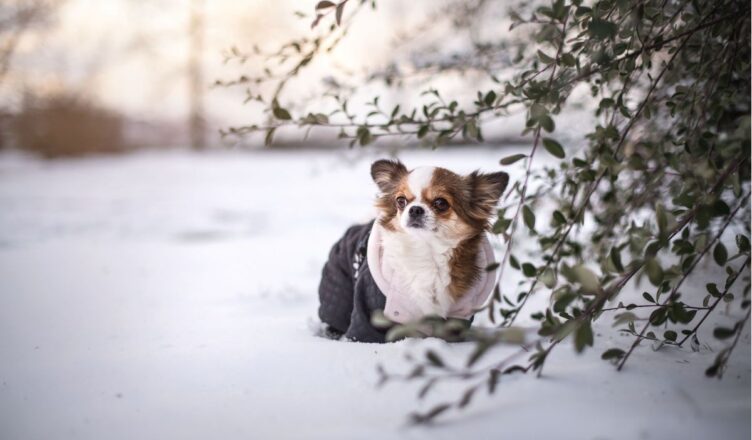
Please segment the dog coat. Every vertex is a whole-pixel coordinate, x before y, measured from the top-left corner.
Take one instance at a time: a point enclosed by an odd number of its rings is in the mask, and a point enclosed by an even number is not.
[[[384,232],[379,223],[373,221],[367,224],[352,226],[332,248],[323,270],[319,290],[319,316],[323,322],[349,339],[362,342],[385,342],[386,329],[375,328],[371,323],[371,315],[381,309],[389,320],[402,324],[420,319],[422,314],[412,301],[405,288],[397,282],[392,270],[383,263],[383,252],[381,238]],[[479,278],[473,285],[451,308],[448,314],[450,318],[468,319],[483,305],[493,290],[496,279],[496,270],[488,272],[483,270],[495,261],[493,251],[485,234],[480,245],[476,265],[482,269]]]

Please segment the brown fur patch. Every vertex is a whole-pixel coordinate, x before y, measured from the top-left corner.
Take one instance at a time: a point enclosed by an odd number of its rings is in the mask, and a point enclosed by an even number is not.
[[[507,185],[509,178],[508,174],[503,172],[499,172],[488,174],[483,174],[475,171],[464,178],[469,188],[470,194],[469,202],[464,207],[463,214],[475,224],[482,224],[483,229],[488,229],[490,226],[489,221],[493,216],[500,197]]]
[[[400,161],[386,160],[380,160],[373,163],[371,169],[371,175],[374,181],[378,186],[381,192],[376,201],[375,205],[382,213],[378,222],[386,229],[392,231],[396,230],[399,226],[398,222],[394,221],[399,211],[396,201],[400,191],[404,191],[407,187],[407,179],[408,172],[406,168]]]
[[[454,249],[452,257],[449,264],[451,281],[449,285],[448,290],[453,299],[456,301],[469,291],[473,284],[479,279],[482,269],[477,266],[476,261],[482,235],[478,234],[463,241]]]

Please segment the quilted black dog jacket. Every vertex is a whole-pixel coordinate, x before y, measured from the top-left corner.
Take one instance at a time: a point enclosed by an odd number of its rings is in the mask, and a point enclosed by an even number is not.
[[[342,334],[352,341],[385,343],[386,329],[375,328],[371,323],[371,317],[374,311],[384,310],[386,298],[376,284],[369,270],[366,254],[369,235],[373,225],[373,221],[367,224],[356,225],[349,228],[341,239],[331,249],[328,260],[323,268],[319,291],[319,318],[336,334]]]

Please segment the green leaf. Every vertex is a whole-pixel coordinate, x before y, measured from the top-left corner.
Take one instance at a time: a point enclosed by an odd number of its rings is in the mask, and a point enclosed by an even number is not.
[[[555,0],[552,6],[553,18],[554,18],[560,21],[563,19],[568,9],[565,5],[564,0]]]
[[[650,258],[655,257],[655,256],[660,249],[661,249],[662,245],[660,241],[656,240],[648,244],[645,249],[645,256],[646,258]]]
[[[599,108],[609,108],[614,106],[615,102],[612,98],[604,98],[600,101],[599,106]]]
[[[472,139],[475,139],[480,140],[479,137],[479,130],[475,119],[470,119],[465,125],[466,132],[468,137]]]
[[[329,119],[327,115],[322,113],[318,113],[314,115],[315,123],[320,125],[324,125],[329,123]]]
[[[730,208],[723,200],[719,199],[712,205],[711,209],[714,216],[727,216],[730,212]]]
[[[373,137],[369,129],[364,126],[360,126],[357,131],[358,140],[361,146],[366,146],[373,141]]]
[[[500,263],[496,262],[489,264],[485,269],[486,272],[492,272],[496,270],[500,265]]]
[[[542,105],[538,103],[533,103],[530,108],[530,114],[531,118],[535,120],[539,120],[543,117],[548,116],[548,111],[545,106]]]
[[[550,116],[546,115],[543,115],[539,120],[540,125],[546,132],[550,132],[554,131],[555,127],[554,121],[553,120]]]
[[[509,262],[510,266],[517,270],[521,269],[520,268],[520,265],[516,257],[515,256],[510,254]]]
[[[511,220],[506,218],[500,217],[496,220],[496,221],[492,227],[492,232],[495,234],[500,234],[506,231],[511,223]]]
[[[576,294],[572,292],[565,292],[565,293],[559,295],[558,292],[554,295],[556,299],[553,306],[553,311],[556,313],[560,313],[565,312],[567,307],[577,298]]]
[[[536,274],[536,270],[535,266],[530,263],[523,263],[522,266],[522,270],[523,274],[527,277],[534,277]]]
[[[645,262],[645,269],[648,275],[648,277],[651,283],[656,286],[660,285],[663,280],[664,274],[663,270],[660,264],[656,258],[648,258]]]
[[[545,269],[541,275],[540,280],[544,285],[550,289],[555,287],[556,283],[556,279],[554,271],[550,268]]]
[[[617,360],[622,358],[625,354],[626,353],[622,350],[617,348],[614,348],[607,350],[602,354],[601,358],[604,360]]]
[[[718,289],[715,283],[707,283],[706,286],[707,291],[714,297],[716,297],[716,298],[721,296],[721,292]]]
[[[713,256],[715,261],[718,265],[723,266],[727,262],[728,256],[727,250],[723,244],[719,242],[716,245],[713,252]]]
[[[577,329],[575,336],[575,350],[579,353],[583,351],[586,346],[592,346],[594,341],[593,338],[593,334],[591,325],[589,321],[585,321]]]
[[[675,342],[677,338],[677,333],[674,331],[669,330],[665,332],[664,333],[664,339],[668,340],[669,341]]]
[[[745,253],[750,251],[750,242],[749,238],[744,235],[740,234],[736,236],[736,242],[740,253]]]
[[[467,389],[463,395],[463,396],[458,405],[458,408],[463,408],[468,405],[471,401],[477,388],[476,387],[472,387],[472,388]]]
[[[647,300],[647,301],[651,303],[655,303],[656,302],[652,295],[651,294],[647,292],[643,292],[643,298]]]
[[[482,342],[478,342],[475,347],[474,351],[473,351],[468,359],[466,366],[471,367],[485,354],[492,345],[490,343]]]
[[[394,119],[397,115],[398,114],[400,109],[400,105],[396,105],[393,110],[391,114],[391,119]]]
[[[395,324],[385,316],[382,310],[377,310],[372,314],[371,319],[371,323],[374,327],[381,328],[389,328]]]
[[[539,59],[545,64],[550,64],[554,62],[554,58],[546,54],[540,50],[538,50],[537,54]]]
[[[596,274],[582,264],[580,264],[572,268],[573,274],[577,281],[582,287],[586,293],[595,294],[600,290],[600,283]]]
[[[624,272],[624,268],[621,259],[621,252],[615,247],[611,249],[609,256],[614,267],[617,271],[617,272],[622,273]]]
[[[521,366],[517,365],[513,365],[505,369],[502,373],[503,375],[510,374],[517,372],[521,372],[523,373],[527,371],[527,369]]]
[[[344,0],[337,5],[336,10],[335,17],[337,25],[340,26],[341,24],[343,14],[345,5],[346,3]]]
[[[715,363],[708,368],[705,372],[706,376],[710,377],[714,377],[718,374],[720,367],[720,365],[717,360]]]
[[[489,394],[493,394],[495,392],[496,386],[499,380],[500,374],[499,370],[497,369],[491,369],[489,372],[488,386],[488,390]]]
[[[544,146],[547,151],[554,156],[562,160],[565,156],[564,148],[555,140],[551,138],[544,138],[543,141]]]
[[[633,313],[631,312],[625,312],[615,316],[612,326],[615,327],[623,323],[631,323],[637,319],[639,318]],[[629,310],[629,307],[626,308]]]
[[[560,226],[566,224],[566,219],[563,214],[559,211],[555,210],[552,215],[554,222],[555,226]]]
[[[274,134],[276,130],[276,126],[268,129],[264,139],[264,145],[268,147],[272,145],[273,139]]]
[[[392,342],[403,339],[409,337],[414,337],[418,335],[414,327],[401,325],[396,325],[391,327],[388,331],[386,335],[386,339],[388,342]]]
[[[665,209],[661,203],[656,205],[655,213],[656,211],[656,217],[657,223],[661,237],[664,235],[668,222],[668,220]]]
[[[429,422],[442,413],[449,409],[452,405],[445,403],[437,405],[427,412],[423,414],[416,413],[412,413],[411,416],[413,423],[425,423]]]
[[[495,101],[497,96],[495,92],[493,91],[494,90],[490,91],[485,95],[484,100],[485,105],[490,107],[494,102]]]
[[[503,165],[509,165],[527,157],[527,155],[523,154],[515,154],[503,158],[500,160],[500,164]]]
[[[336,4],[331,1],[327,1],[326,0],[322,1],[319,1],[315,7],[316,10],[324,9],[332,7],[336,6],[334,5]]]
[[[588,26],[588,30],[591,35],[598,39],[605,39],[612,38],[616,35],[618,28],[616,24],[602,19],[593,18],[590,22]]]
[[[560,63],[565,66],[570,67],[574,67],[576,64],[576,60],[574,56],[570,53],[565,53],[561,55],[560,59]]]
[[[531,230],[535,231],[535,223],[536,219],[534,214],[530,208],[526,205],[524,205],[522,209],[522,213],[524,222],[527,227]]]
[[[713,334],[715,338],[720,339],[726,339],[731,337],[735,335],[736,332],[735,329],[731,329],[722,327],[717,327],[716,329],[715,327]]]
[[[290,114],[289,111],[281,107],[273,107],[272,111],[275,118],[276,118],[280,120],[288,120],[292,119]]]
[[[653,311],[649,317],[649,322],[654,326],[658,326],[665,322],[667,318],[667,311],[665,307],[660,307]]]
[[[437,353],[436,353],[432,350],[427,350],[426,355],[426,357],[430,364],[437,367],[444,367],[444,363]]]

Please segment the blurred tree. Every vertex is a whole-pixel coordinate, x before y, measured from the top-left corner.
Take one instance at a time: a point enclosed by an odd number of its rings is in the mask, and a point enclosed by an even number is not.
[[[61,4],[63,0],[1,0],[0,5],[0,87],[1,87],[11,67],[12,58],[23,35],[31,29],[45,22],[53,11]],[[7,127],[11,118],[10,112],[2,107],[0,102],[0,149],[5,145],[6,137],[1,134],[8,131]]]
[[[11,120],[11,132],[20,148],[51,158],[67,156],[79,156],[94,153],[113,153],[122,152],[128,149],[124,135],[124,119],[121,115],[87,101],[79,96],[69,93],[59,93],[50,95],[36,96],[27,92],[23,98],[21,109]]]
[[[206,125],[204,111],[204,93],[206,86],[203,77],[203,59],[205,7],[204,0],[191,0],[190,9],[190,18],[188,31],[190,43],[188,69],[189,99],[190,105],[188,122],[190,134],[190,141],[193,149],[199,150],[206,148]]]
[[[60,5],[61,0],[3,0],[0,4],[0,84],[2,83],[10,67],[12,57],[23,34],[31,28],[47,19],[52,11]]]
[[[500,17],[490,12],[506,6],[502,0],[449,1],[428,19],[429,27],[448,19],[456,32],[437,36],[432,46],[441,47],[444,39],[469,30],[472,42],[454,54],[427,50],[365,78],[364,82],[383,81],[387,88],[409,83],[417,75],[437,76],[472,70],[486,74],[491,84],[481,89],[476,82],[465,84],[472,97],[452,96],[430,87],[417,105],[383,107],[377,95],[368,101],[366,111],[355,111],[346,92],[331,92],[318,103],[321,109],[297,115],[286,102],[285,86],[315,60],[332,51],[354,23],[353,16],[369,1],[318,1],[312,26],[324,29],[314,37],[291,40],[276,50],[234,55],[242,60],[266,57],[267,73],[261,78],[243,78],[229,85],[271,82],[277,87],[265,96],[248,87],[245,99],[264,104],[273,122],[228,128],[224,135],[264,132],[269,144],[276,130],[286,126],[335,128],[352,145],[366,146],[386,137],[416,139],[436,147],[453,139],[482,143],[484,127],[517,111],[525,115],[521,133],[530,137],[530,151],[501,158],[502,166],[524,165],[524,177],[505,194],[493,231],[506,241],[497,288],[485,311],[495,328],[469,330],[465,336],[477,345],[462,367],[429,350],[406,375],[379,370],[384,380],[424,381],[421,397],[442,380],[463,379],[469,386],[456,401],[442,403],[412,417],[414,422],[427,422],[450,409],[463,409],[481,389],[493,393],[502,374],[533,371],[540,374],[550,353],[567,338],[578,353],[594,345],[593,321],[613,316],[613,325],[633,340],[628,346],[608,348],[601,356],[621,370],[639,343],[649,340],[656,347],[700,347],[698,331],[721,303],[732,309],[732,325],[716,327],[711,334],[723,344],[706,375],[720,378],[750,318],[750,2],[745,0],[601,0],[590,2],[571,0],[523,2]],[[538,336],[511,357],[489,359],[492,348],[520,330],[511,328],[534,293],[548,295],[548,306],[529,315],[539,323]],[[556,119],[580,106],[593,113],[580,124],[584,139],[573,145],[556,138]],[[391,337],[442,333],[436,322],[422,322],[390,329]],[[688,279],[706,286],[707,295],[698,303],[690,303],[681,296]],[[645,281],[651,285],[641,303],[620,297],[625,286]],[[478,36],[485,25],[497,26],[504,21],[518,31],[484,40]],[[540,170],[532,165],[543,149],[558,162]],[[516,286],[504,277],[506,270],[518,270],[524,279]],[[517,245],[523,238],[537,248],[527,254]],[[711,260],[722,270],[696,270]],[[525,354],[527,362],[515,363]]]

